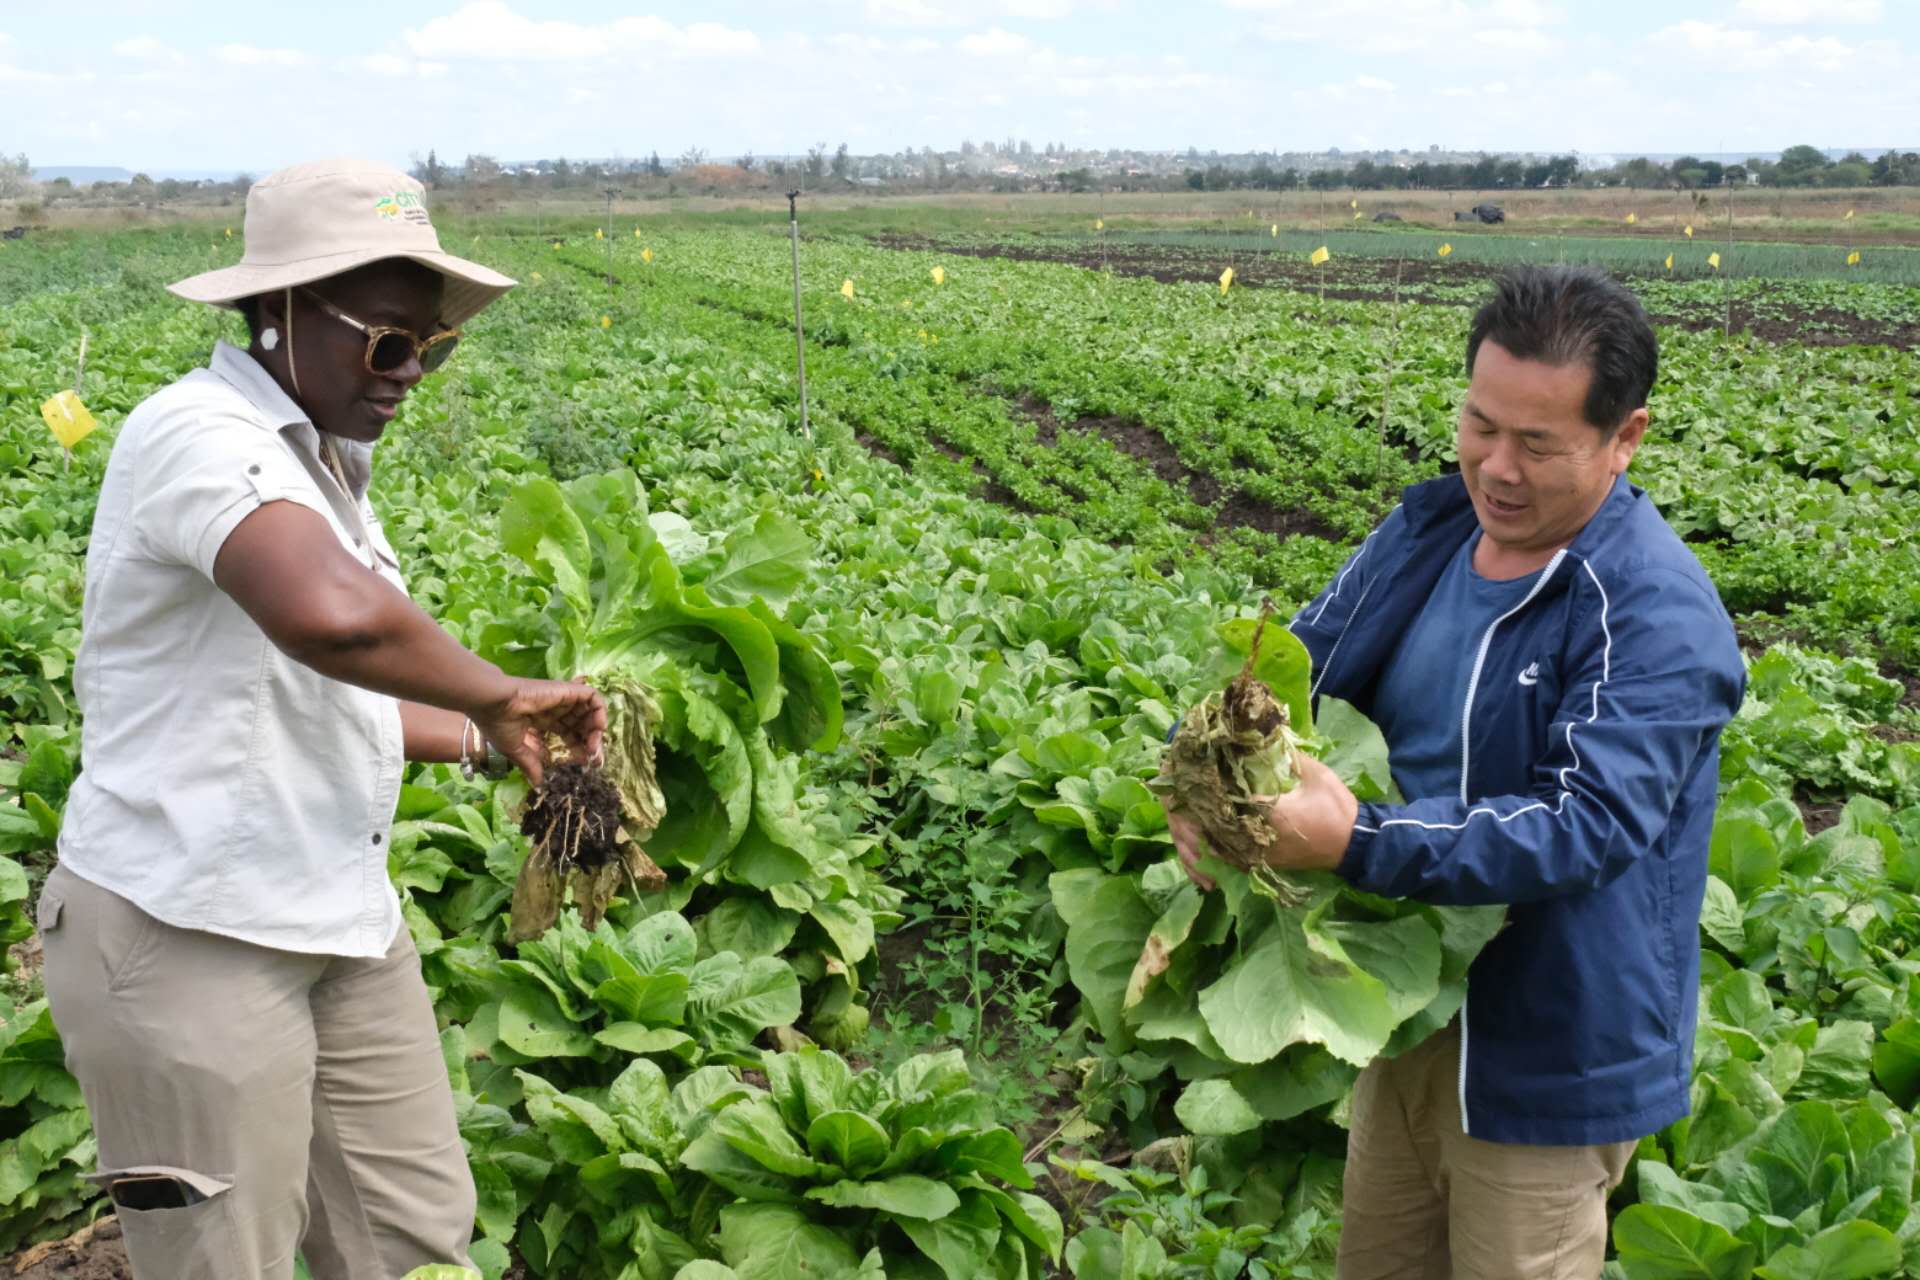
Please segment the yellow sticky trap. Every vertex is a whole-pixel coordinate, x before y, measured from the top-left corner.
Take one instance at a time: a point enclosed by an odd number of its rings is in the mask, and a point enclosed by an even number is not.
[[[1099,231],[1104,229],[1104,223],[1103,219],[1096,219],[1094,226],[1095,230]]]
[[[1846,260],[1847,266],[1856,266],[1860,264],[1861,260],[1861,256],[1860,251],[1856,250],[1849,253]]]
[[[1270,236],[1277,239],[1277,223],[1273,223],[1270,228]]]
[[[1666,270],[1670,272],[1673,270],[1674,262],[1674,255],[1670,253],[1666,256],[1665,263]]]
[[[1630,212],[1624,220],[1627,225],[1633,225],[1637,224],[1637,213]]]
[[[1364,212],[1356,210],[1353,215],[1354,220],[1360,220],[1364,218]]]
[[[851,278],[846,278],[839,290],[841,296],[850,301],[854,299],[855,295],[855,288],[854,283]]]
[[[1721,265],[1721,259],[1718,252],[1714,252],[1709,255],[1708,262],[1711,267],[1717,271]]]
[[[604,314],[600,317],[600,327],[607,330],[611,325],[611,320],[610,315]]]
[[[1226,296],[1234,279],[1233,269],[1229,266],[1223,270],[1219,278],[1220,294]]]
[[[230,226],[225,229],[225,238],[229,240],[232,239],[233,234]]]
[[[1437,249],[1437,256],[1443,258],[1449,256],[1453,250],[1450,243],[1444,243]]]
[[[1692,239],[1694,235],[1694,229],[1690,224],[1683,227],[1683,233],[1688,239]]]
[[[42,404],[41,413],[51,432],[63,448],[71,449],[97,428],[97,423],[74,390],[69,389],[60,392]]]
[[[636,238],[641,238],[641,232],[640,228],[636,227],[633,230],[633,236]]]
[[[641,256],[643,262],[650,265],[654,260],[655,255],[649,246],[643,249]]]
[[[1322,265],[1330,259],[1330,253],[1327,247],[1323,245],[1312,252],[1310,256],[1310,264],[1317,266]]]
[[[1852,220],[1855,216],[1855,210],[1850,208],[1846,213],[1843,220]]]
[[[1356,211],[1358,207],[1357,202],[1357,198],[1350,200],[1350,208],[1356,209]]]
[[[946,275],[943,267],[935,265],[930,272],[930,276],[937,287],[943,285]]]

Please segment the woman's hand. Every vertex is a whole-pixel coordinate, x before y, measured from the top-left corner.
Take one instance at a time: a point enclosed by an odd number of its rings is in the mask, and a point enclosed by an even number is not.
[[[468,712],[486,740],[522,771],[531,785],[540,786],[547,758],[546,739],[550,734],[560,737],[573,757],[583,762],[599,758],[608,715],[603,697],[584,682],[516,679],[506,700]]]

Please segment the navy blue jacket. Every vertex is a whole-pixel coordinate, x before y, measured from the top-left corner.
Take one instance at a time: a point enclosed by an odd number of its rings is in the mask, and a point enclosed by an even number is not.
[[[1365,891],[1445,905],[1509,904],[1508,924],[1475,960],[1461,1017],[1460,1099],[1469,1135],[1499,1142],[1584,1145],[1627,1140],[1656,1131],[1688,1113],[1699,968],[1698,927],[1716,799],[1719,735],[1744,696],[1745,673],[1732,625],[1703,569],[1642,492],[1621,478],[1585,529],[1538,574],[1525,600],[1487,627],[1463,699],[1459,793],[1401,805],[1363,804],[1339,873]],[[1381,672],[1447,564],[1478,525],[1463,482],[1454,474],[1411,487],[1323,593],[1290,623],[1314,659],[1314,694],[1341,697],[1368,711]]]

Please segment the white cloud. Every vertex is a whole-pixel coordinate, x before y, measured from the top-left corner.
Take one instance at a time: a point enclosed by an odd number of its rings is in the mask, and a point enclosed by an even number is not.
[[[419,29],[403,32],[403,42],[416,57],[439,61],[468,60],[499,61],[600,61],[617,57],[735,55],[756,52],[761,45],[754,33],[701,21],[681,27],[652,15],[619,18],[609,23],[593,25],[523,17],[502,0],[474,0],[451,14],[431,19]]]
[[[1856,58],[1855,48],[1829,35],[1817,38],[1800,35],[1774,39],[1752,30],[1690,19],[1658,31],[1649,39],[1656,49],[1667,52],[1678,48],[1708,60],[1722,70],[1761,72],[1783,67],[1806,68],[1829,72],[1841,70]]]
[[[1356,87],[1367,90],[1382,92],[1393,92],[1396,86],[1390,81],[1370,75],[1360,75],[1355,78],[1354,83]]]
[[[1566,21],[1559,7],[1536,0],[1351,0],[1337,8],[1314,0],[1225,0],[1229,7],[1263,15],[1256,33],[1275,43],[1321,45],[1368,56],[1422,54],[1442,57],[1468,51],[1500,56],[1541,54],[1560,48],[1560,42],[1544,30]]]
[[[1000,0],[1000,12],[1012,17],[1036,20],[1047,20],[1062,19],[1072,15],[1076,7],[1074,0]]]
[[[279,48],[264,48],[234,43],[228,43],[216,49],[214,55],[219,62],[234,66],[269,66],[290,67],[302,65],[306,59],[298,50]]]
[[[1550,54],[1562,47],[1562,42],[1539,28],[1519,27],[1495,27],[1476,30],[1471,38],[1476,46],[1498,54],[1523,56]]]
[[[972,56],[981,57],[1011,56],[1027,52],[1033,47],[1031,41],[1020,35],[995,26],[984,32],[973,33],[960,39],[957,44],[961,51]]]
[[[431,79],[445,76],[449,69],[445,62],[421,60],[383,52],[350,59],[345,63],[349,70],[389,80],[411,78]]]
[[[1884,15],[1883,0],[1739,0],[1736,10],[1737,16],[1748,21],[1771,25],[1873,24],[1881,21]]]
[[[892,27],[935,27],[961,25],[966,21],[965,16],[928,0],[865,0],[864,12],[866,22],[873,25]]]
[[[174,48],[151,36],[140,36],[119,41],[111,46],[111,51],[115,56],[156,65],[182,65],[185,61],[184,55]]]

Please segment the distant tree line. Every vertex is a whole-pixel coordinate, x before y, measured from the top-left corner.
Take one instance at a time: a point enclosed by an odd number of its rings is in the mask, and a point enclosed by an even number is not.
[[[1573,154],[1530,160],[1489,155],[1465,162],[1417,162],[1407,165],[1381,164],[1365,157],[1347,166],[1317,167],[1303,172],[1292,168],[1275,168],[1261,159],[1247,165],[1214,164],[1186,169],[1185,184],[1192,190],[1330,190],[1515,189],[1577,186],[1691,190],[1740,185],[1771,187],[1847,187],[1920,185],[1920,153],[1888,151],[1875,160],[1855,151],[1833,161],[1817,147],[1801,144],[1784,151],[1776,162],[1753,158],[1732,165],[1685,155],[1663,164],[1640,156],[1608,168],[1584,169]]]

